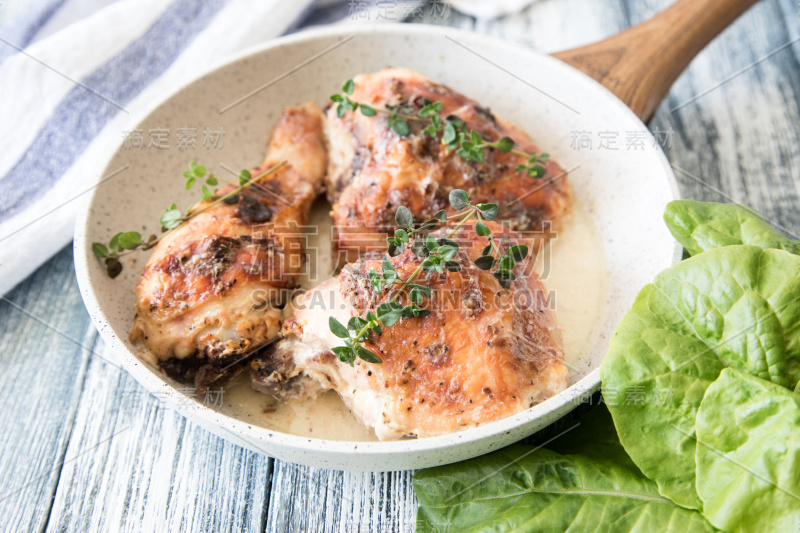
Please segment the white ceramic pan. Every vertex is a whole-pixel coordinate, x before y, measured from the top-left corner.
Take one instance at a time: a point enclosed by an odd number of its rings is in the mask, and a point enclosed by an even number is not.
[[[665,204],[678,196],[677,184],[666,158],[642,121],[648,119],[680,71],[706,43],[752,4],[754,0],[682,0],[656,18],[602,43],[551,57],[501,40],[447,28],[407,25],[313,31],[275,40],[234,58],[172,94],[131,125],[130,130],[169,129],[198,128],[198,151],[118,148],[103,165],[102,176],[128,165],[124,178],[98,186],[79,218],[74,241],[76,270],[84,302],[103,337],[124,367],[145,387],[202,427],[237,444],[281,459],[321,467],[351,470],[391,470],[427,467],[477,456],[517,441],[558,419],[599,386],[599,370],[612,332],[642,286],[677,260],[676,247],[661,219]],[[567,169],[577,200],[593,222],[606,268],[605,295],[600,319],[581,353],[572,355],[570,387],[562,393],[515,416],[447,436],[386,442],[370,442],[314,437],[307,433],[264,427],[270,424],[190,399],[182,386],[145,363],[128,339],[134,305],[134,288],[147,256],[141,252],[116,280],[108,279],[101,263],[92,255],[91,242],[106,242],[116,231],[136,229],[145,234],[158,233],[157,222],[166,204],[174,200],[187,206],[197,195],[185,192],[180,174],[192,159],[201,160],[221,176],[226,172],[214,164],[240,169],[262,161],[264,143],[282,109],[309,100],[323,104],[344,80],[360,73],[376,71],[390,65],[411,68],[470,96],[518,125]],[[222,148],[201,147],[204,128],[225,131]],[[600,148],[599,132],[616,132],[618,151]],[[627,149],[626,137],[643,138],[643,148]],[[579,145],[577,132],[589,132],[594,146]]]

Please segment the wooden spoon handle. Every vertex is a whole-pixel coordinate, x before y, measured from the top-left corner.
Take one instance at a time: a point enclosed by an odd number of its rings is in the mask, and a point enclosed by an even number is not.
[[[675,4],[652,18],[605,40],[585,46],[553,54],[556,58],[560,59],[584,72],[612,91],[645,122],[650,119],[676,79],[694,57],[715,37],[758,0],[678,0]]]

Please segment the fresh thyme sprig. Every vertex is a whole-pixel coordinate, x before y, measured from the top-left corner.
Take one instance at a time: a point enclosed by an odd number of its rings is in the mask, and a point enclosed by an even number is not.
[[[190,163],[190,170],[183,172],[186,190],[191,189],[197,180],[205,178],[205,182],[201,188],[201,202],[212,202],[198,210],[196,203],[184,212],[178,209],[174,202],[166,209],[160,218],[162,235],[150,235],[145,241],[140,233],[135,231],[121,232],[114,235],[107,244],[96,242],[92,243],[92,251],[97,258],[103,259],[108,276],[113,279],[119,275],[124,267],[118,258],[138,250],[147,250],[153,248],[166,234],[200,214],[221,203],[232,204],[236,203],[241,192],[265,177],[275,172],[285,165],[285,161],[266,170],[254,177],[248,170],[242,170],[238,178],[238,185],[232,190],[222,195],[212,194],[207,186],[216,186],[219,180],[212,174],[208,173],[205,167],[194,162]]]
[[[185,185],[186,190],[190,190],[198,179],[206,178],[206,183],[201,186],[202,201],[207,201],[213,198],[213,195],[208,188],[208,186],[216,186],[218,182],[217,178],[213,174],[207,173],[206,168],[193,161],[190,164],[190,170],[182,173],[186,180]]]
[[[343,118],[348,111],[356,112],[358,109],[365,117],[372,117],[379,113],[386,114],[389,127],[401,137],[409,136],[410,132],[409,121],[423,122],[426,126],[421,130],[422,134],[435,138],[441,137],[440,142],[459,156],[471,162],[484,162],[486,149],[496,149],[504,153],[512,153],[526,158],[525,162],[517,165],[514,171],[523,172],[536,179],[543,178],[545,171],[543,164],[549,160],[549,154],[533,152],[529,153],[514,148],[516,143],[508,136],[495,141],[486,140],[478,132],[471,130],[463,120],[455,115],[449,115],[445,118],[441,118],[442,102],[425,99],[421,108],[417,109],[409,105],[387,106],[383,109],[376,109],[366,104],[350,99],[356,87],[354,81],[350,79],[343,83],[342,92],[330,96],[331,101],[337,104],[336,113],[339,118]]]
[[[513,272],[516,262],[524,260],[528,253],[528,247],[524,245],[511,246],[505,254],[501,254],[489,227],[483,221],[491,221],[496,217],[498,208],[496,204],[471,204],[467,192],[456,188],[449,193],[450,206],[457,212],[448,216],[445,210],[438,211],[433,218],[415,226],[411,211],[402,205],[396,210],[395,221],[399,227],[393,236],[387,238],[388,250],[382,261],[382,273],[371,267],[367,274],[369,282],[375,293],[380,295],[389,287],[397,287],[390,299],[378,305],[375,311],[368,311],[365,318],[357,316],[351,317],[346,326],[333,317],[329,317],[329,328],[333,334],[344,340],[344,345],[333,348],[334,354],[342,361],[353,366],[357,357],[371,363],[383,362],[375,353],[363,346],[369,339],[371,333],[380,335],[384,328],[393,327],[398,321],[430,315],[431,311],[421,306],[424,299],[431,299],[432,292],[430,288],[414,282],[422,272],[432,273],[459,272],[463,266],[456,259],[460,246],[450,238],[469,222],[475,220],[474,228],[477,235],[487,237],[488,243],[475,263],[481,270],[494,270],[493,274],[502,288],[509,289],[512,281],[517,278]],[[390,259],[402,253],[407,247],[421,260],[412,273],[405,279],[400,278]],[[444,237],[437,238],[429,233],[447,222],[452,223]],[[404,293],[408,294],[409,304],[403,306],[398,301]]]

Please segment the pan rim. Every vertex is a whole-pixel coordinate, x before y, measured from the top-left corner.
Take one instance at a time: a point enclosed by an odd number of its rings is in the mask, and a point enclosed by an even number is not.
[[[109,320],[99,303],[90,273],[91,245],[86,242],[87,230],[91,220],[91,207],[99,190],[94,189],[83,202],[76,223],[74,246],[75,269],[82,298],[100,334],[127,371],[150,392],[166,400],[183,416],[222,437],[255,451],[275,456],[268,446],[275,445],[303,452],[303,457],[287,459],[305,464],[328,464],[337,455],[371,456],[379,458],[400,453],[414,455],[405,463],[414,463],[414,468],[453,461],[447,460],[422,460],[425,453],[486,441],[524,426],[534,426],[536,421],[555,414],[560,417],[577,406],[576,399],[596,391],[600,385],[599,366],[558,394],[523,412],[460,432],[417,439],[382,442],[341,441],[299,436],[253,425],[216,411],[197,402],[185,402],[186,397],[140,361],[111,329]],[[571,76],[583,83],[589,83],[603,90],[617,108],[613,111],[644,124],[619,98],[589,76],[553,57],[517,43],[469,31],[435,26],[390,23],[374,26],[322,28],[308,30],[255,45],[214,64],[197,77],[179,84],[150,106],[132,114],[131,125],[141,123],[167,101],[188,86],[226,66],[253,56],[298,43],[326,38],[381,34],[424,35],[450,35],[461,36],[473,42],[486,42],[499,49],[505,48],[549,62],[567,78]],[[659,145],[652,155],[661,163],[674,200],[680,198],[677,178]],[[95,167],[101,176],[120,147],[115,144],[112,151]],[[682,250],[677,243],[672,264],[680,261]],[[311,455],[324,456],[327,460],[315,460]],[[373,468],[356,468],[360,470],[381,471]],[[466,453],[462,458],[477,455]]]

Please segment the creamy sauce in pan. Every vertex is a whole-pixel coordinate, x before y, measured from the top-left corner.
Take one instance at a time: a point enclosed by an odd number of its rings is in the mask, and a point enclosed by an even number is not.
[[[604,310],[606,273],[601,241],[595,233],[591,220],[591,211],[576,201],[573,206],[573,214],[565,221],[563,230],[552,239],[548,249],[543,250],[538,257],[535,265],[551,295],[558,322],[563,334],[565,363],[570,370],[571,383],[576,381],[575,369],[585,367],[580,362],[581,357],[593,339]],[[329,391],[314,400],[291,403],[280,403],[251,389],[248,375],[244,374],[225,386],[223,394],[211,397],[221,400],[222,405],[216,409],[250,424],[300,436],[334,440],[363,441],[377,441],[373,431],[357,422],[335,392]],[[309,252],[308,274],[303,281],[303,288],[310,288],[332,275],[334,260],[331,245],[331,226],[328,203],[320,200],[313,207],[308,226],[317,229],[317,234],[310,236],[307,245]]]
[[[575,199],[572,214],[550,244],[550,267],[546,266],[547,249],[537,257],[536,268],[551,296],[551,304],[554,308],[559,326],[562,331],[565,362],[570,371],[570,383],[575,383],[575,369],[593,339],[600,324],[606,299],[606,286],[607,274],[601,240],[595,232],[589,211]],[[579,367],[586,368],[585,363]]]

